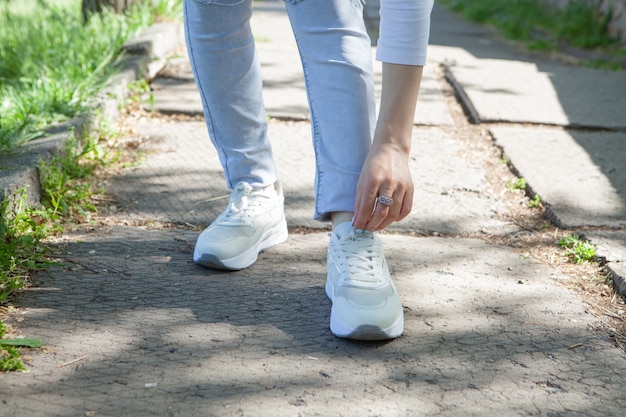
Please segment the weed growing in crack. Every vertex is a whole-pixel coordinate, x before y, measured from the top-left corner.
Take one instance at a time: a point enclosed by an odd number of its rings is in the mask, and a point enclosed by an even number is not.
[[[525,190],[527,186],[527,182],[523,177],[519,177],[512,180],[507,184],[507,188],[511,191],[518,190]]]
[[[573,235],[563,236],[558,242],[558,245],[565,248],[565,255],[575,263],[579,264],[595,260],[596,248],[590,241],[580,239],[580,237]]]
[[[528,207],[531,208],[541,208],[542,206],[542,201],[540,196],[539,195],[535,195],[528,203]]]

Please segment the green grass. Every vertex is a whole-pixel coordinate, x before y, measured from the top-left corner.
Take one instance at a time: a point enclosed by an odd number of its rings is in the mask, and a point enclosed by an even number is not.
[[[4,303],[10,295],[24,286],[26,278],[29,272],[42,268],[45,264],[45,255],[40,246],[40,242],[48,233],[46,226],[38,223],[33,216],[33,210],[28,207],[25,202],[25,192],[20,192],[11,207],[8,199],[3,200],[0,205],[0,304]]]
[[[36,339],[19,338],[13,339],[5,339],[7,328],[0,320],[0,372],[5,372],[22,370],[22,371],[26,370],[20,356],[20,348],[26,347],[29,348],[37,348],[43,346],[43,341]]]
[[[50,265],[47,248],[42,242],[51,235],[62,232],[64,224],[72,222],[86,222],[90,220],[90,214],[97,210],[92,197],[100,192],[94,186],[94,176],[97,170],[118,162],[121,151],[117,149],[116,142],[102,126],[98,131],[81,139],[73,137],[68,141],[62,154],[40,164],[39,169],[43,196],[41,209],[30,208],[25,202],[25,191],[21,192],[12,199],[4,199],[0,206],[0,305],[6,305],[13,294],[27,285],[29,275]],[[25,370],[19,356],[20,348],[26,347],[33,348],[40,347],[42,342],[34,339],[3,339],[5,327],[0,319],[0,372]]]
[[[93,186],[88,178],[103,160],[104,151],[92,135],[79,142],[74,135],[66,144],[63,154],[53,157],[49,162],[41,161],[39,168],[41,185],[44,192],[42,203],[51,218],[74,216],[79,215],[84,218],[90,212],[95,212],[97,207],[89,201],[94,194]]]
[[[594,8],[587,4],[586,0],[574,0],[569,2],[566,7],[561,9],[540,0],[476,0],[472,1],[456,0],[440,0],[438,1],[472,21],[493,26],[509,39],[525,42],[528,48],[532,50],[556,50],[560,41],[575,47],[586,49],[605,49],[611,54],[618,56],[626,49],[607,33],[607,28],[611,15],[603,16]],[[609,67],[616,65],[609,63]]]
[[[0,155],[27,141],[43,136],[47,127],[92,110],[91,98],[106,82],[115,69],[121,45],[134,34],[157,20],[180,20],[182,5],[180,0],[160,0],[139,5],[123,15],[108,13],[92,18],[84,25],[79,0],[26,0],[4,2],[0,1]],[[101,126],[84,138],[71,138],[62,153],[39,166],[43,196],[41,210],[26,205],[25,189],[0,201],[0,306],[10,305],[12,295],[27,285],[29,275],[50,265],[44,239],[61,231],[66,222],[89,221],[89,214],[96,210],[91,197],[97,193],[92,176],[98,169],[117,162],[121,152],[109,132]],[[0,318],[0,372],[25,370],[19,349],[40,347],[44,342],[34,339],[4,339],[7,328]]]
[[[610,21],[611,15],[601,16],[583,0],[576,0],[568,3],[568,6],[558,13],[559,22],[555,27],[554,35],[558,38],[565,41],[577,47],[584,48],[606,47],[615,44],[616,40],[608,35],[607,28]]]
[[[90,220],[90,214],[97,212],[97,208],[93,201],[94,195],[101,194],[102,190],[96,188],[93,179],[95,172],[119,162],[122,152],[117,145],[117,134],[110,131],[102,121],[97,131],[92,132],[79,139],[73,134],[66,143],[62,153],[48,161],[40,161],[39,172],[42,191],[42,202],[43,209],[35,213],[41,220],[52,224],[60,231],[59,221],[70,221],[85,222]]]
[[[558,245],[565,248],[565,255],[577,264],[594,261],[596,253],[596,247],[589,241],[580,239],[580,237],[573,235],[563,236],[558,242]]]
[[[24,366],[20,357],[18,348],[11,346],[0,345],[0,372],[5,372],[23,370],[27,370]],[[3,340],[7,329],[5,325],[0,321],[0,341]]]
[[[527,204],[529,208],[541,208],[542,206],[542,201],[540,196],[539,195],[535,195]]]
[[[34,271],[44,268],[48,263],[46,257],[45,250],[40,243],[47,234],[46,226],[37,222],[34,218],[33,211],[26,204],[23,190],[15,199],[11,208],[7,198],[0,203],[0,305],[6,304],[10,296],[26,285],[28,276]],[[19,354],[19,347],[23,346],[13,340],[7,342],[4,338],[6,327],[0,319],[0,372],[12,371],[25,369]]]
[[[518,190],[525,190],[527,186],[527,182],[523,177],[519,177],[512,180],[507,184],[507,188],[511,191]]]
[[[161,0],[153,7],[146,4],[132,8],[128,13],[120,15],[108,13],[93,17],[84,25],[79,0],[57,0],[53,3],[39,0],[34,6],[28,2],[0,2],[0,152],[4,152],[16,146],[43,135],[45,129],[55,123],[65,121],[86,112],[93,106],[92,99],[97,91],[102,88],[114,70],[120,55],[120,49],[124,42],[141,30],[152,24],[159,12],[174,17],[180,8],[180,1]]]

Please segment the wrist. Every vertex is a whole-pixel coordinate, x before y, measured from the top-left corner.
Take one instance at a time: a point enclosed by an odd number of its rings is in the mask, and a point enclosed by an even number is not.
[[[408,155],[411,151],[412,137],[412,124],[409,129],[377,128],[374,137],[374,147],[384,147],[392,150],[396,152]]]

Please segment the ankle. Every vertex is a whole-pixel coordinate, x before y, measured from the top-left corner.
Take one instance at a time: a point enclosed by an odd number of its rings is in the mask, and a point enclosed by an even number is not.
[[[333,230],[340,224],[348,222],[352,223],[352,221],[354,214],[353,212],[349,212],[345,211],[347,212],[332,212],[331,214],[332,228]]]

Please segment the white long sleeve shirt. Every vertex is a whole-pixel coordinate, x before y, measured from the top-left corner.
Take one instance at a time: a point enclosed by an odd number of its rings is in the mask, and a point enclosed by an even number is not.
[[[426,62],[426,54],[430,30],[430,17],[433,5],[433,0],[380,0],[380,21],[379,36],[376,60],[388,63],[423,66]]]

